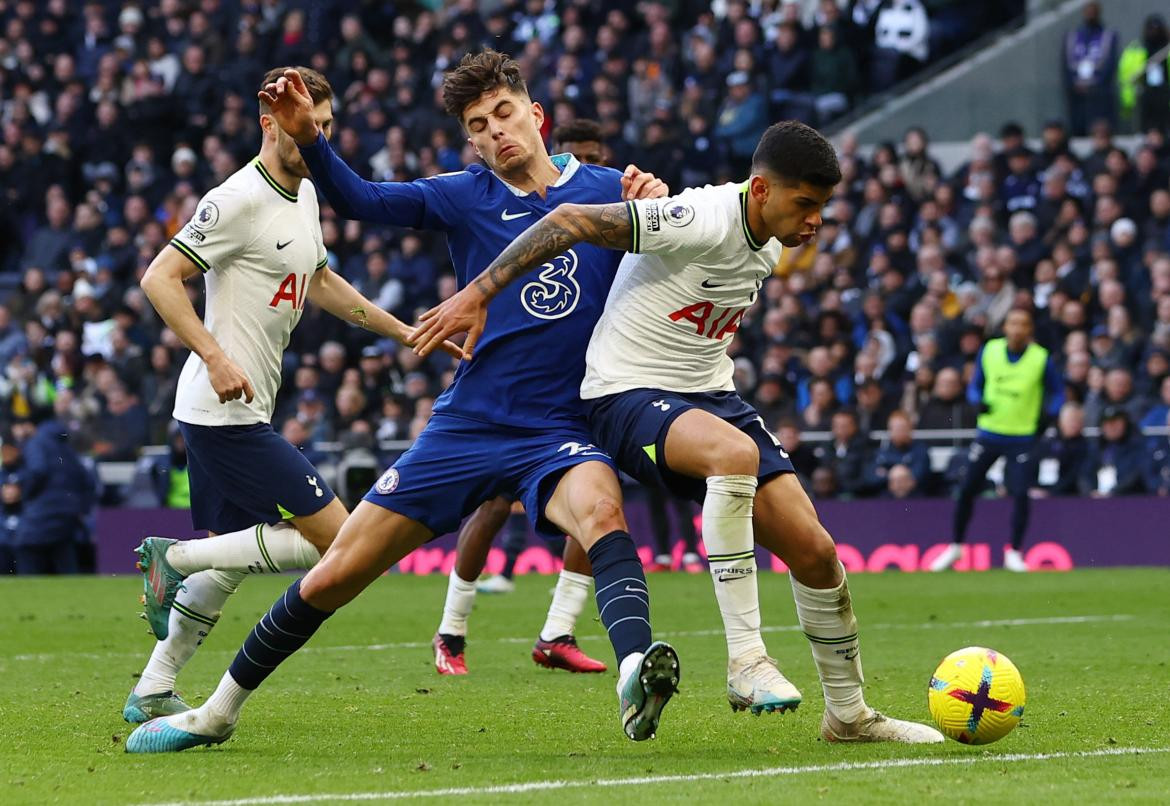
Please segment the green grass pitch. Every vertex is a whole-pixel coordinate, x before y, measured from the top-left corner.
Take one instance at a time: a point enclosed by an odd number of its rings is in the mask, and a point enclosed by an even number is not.
[[[439,618],[446,581],[441,577],[386,577],[333,619],[250,700],[235,736],[222,746],[169,756],[128,756],[122,751],[129,728],[120,718],[122,702],[152,645],[136,615],[138,578],[0,579],[0,804],[226,802],[242,804],[409,800],[432,802],[683,803],[1018,803],[1168,802],[1170,793],[1170,575],[1163,568],[1045,574],[856,575],[851,583],[862,635],[868,702],[894,716],[926,720],[926,685],[935,664],[953,649],[975,644],[995,647],[1019,665],[1029,689],[1025,722],[1012,735],[990,747],[835,746],[816,740],[822,701],[806,642],[797,630],[789,587],[783,575],[760,575],[769,650],[806,696],[795,715],[732,714],[724,698],[725,646],[708,577],[657,574],[650,579],[655,633],[675,643],[682,661],[681,692],[666,710],[657,740],[634,745],[623,737],[617,722],[614,675],[580,676],[538,669],[528,655],[548,603],[553,578],[523,577],[515,595],[479,598],[472,618],[466,679],[439,678],[433,671],[428,643]],[[179,687],[194,704],[210,692],[248,629],[289,581],[287,577],[247,579],[214,632],[181,677]],[[591,605],[579,631],[583,648],[613,665],[609,647]]]

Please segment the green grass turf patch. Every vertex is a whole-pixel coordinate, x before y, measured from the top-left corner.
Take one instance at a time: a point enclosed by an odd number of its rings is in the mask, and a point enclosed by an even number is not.
[[[693,803],[861,802],[884,803],[941,800],[953,803],[1165,802],[1170,792],[1170,753],[1106,755],[1128,747],[1170,749],[1170,575],[1164,570],[1123,569],[1050,574],[856,575],[851,581],[862,637],[868,702],[891,715],[927,721],[926,684],[937,661],[954,649],[973,644],[993,646],[1017,663],[1029,688],[1025,724],[990,747],[833,746],[817,740],[822,701],[806,641],[797,629],[787,578],[763,573],[759,581],[769,650],[806,697],[796,714],[756,716],[731,713],[724,696],[726,652],[710,581],[705,575],[653,575],[650,580],[655,634],[673,642],[682,657],[681,694],[667,707],[657,741],[632,744],[619,731],[613,674],[582,676],[539,669],[528,656],[549,602],[553,578],[523,577],[512,596],[480,596],[470,626],[467,678],[440,678],[432,668],[429,645],[442,609],[446,578],[385,577],[335,617],[249,701],[236,735],[221,747],[169,756],[127,756],[121,706],[153,643],[137,617],[138,578],[3,579],[0,588],[0,803],[137,803],[461,789],[463,803],[515,801]],[[194,705],[210,693],[251,626],[289,582],[289,578],[247,579],[216,629],[180,678],[179,687]],[[591,606],[578,631],[583,649],[612,665],[611,650]],[[486,787],[567,781],[567,787],[490,793]],[[665,777],[655,782],[601,787],[583,782]],[[426,802],[453,800],[453,792]]]

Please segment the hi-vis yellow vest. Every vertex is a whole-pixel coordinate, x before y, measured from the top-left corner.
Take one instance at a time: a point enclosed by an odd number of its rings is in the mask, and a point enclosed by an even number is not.
[[[977,422],[978,429],[1005,436],[1029,436],[1035,434],[1039,421],[1045,388],[1044,378],[1049,352],[1037,344],[1030,344],[1017,362],[1009,362],[1006,338],[990,340],[984,347],[982,358],[982,369],[984,377],[983,401],[990,407],[990,412],[979,415]]]

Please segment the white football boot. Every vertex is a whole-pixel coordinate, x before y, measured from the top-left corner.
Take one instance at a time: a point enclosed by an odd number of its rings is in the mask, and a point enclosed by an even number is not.
[[[1011,548],[1005,549],[1004,562],[1004,568],[1012,572],[1023,573],[1029,570],[1021,552]]]
[[[766,711],[770,713],[776,711],[783,713],[798,708],[802,698],[798,689],[779,671],[775,660],[762,653],[729,660],[727,682],[727,695],[732,711],[749,710],[758,716]]]
[[[956,543],[951,543],[931,564],[929,570],[932,572],[941,572],[949,569],[962,557],[962,544]]]
[[[869,708],[869,714],[851,724],[842,723],[826,710],[822,719],[821,737],[828,742],[893,742],[911,744],[941,743],[945,741],[943,734],[931,727],[923,724],[889,718]]]

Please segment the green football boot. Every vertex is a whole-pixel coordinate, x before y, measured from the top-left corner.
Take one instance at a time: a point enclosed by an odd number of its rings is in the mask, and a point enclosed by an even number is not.
[[[620,693],[620,716],[624,731],[631,740],[641,741],[655,737],[662,710],[676,692],[680,676],[680,667],[677,653],[670,645],[663,642],[654,642],[647,650],[637,670],[628,676]]]

